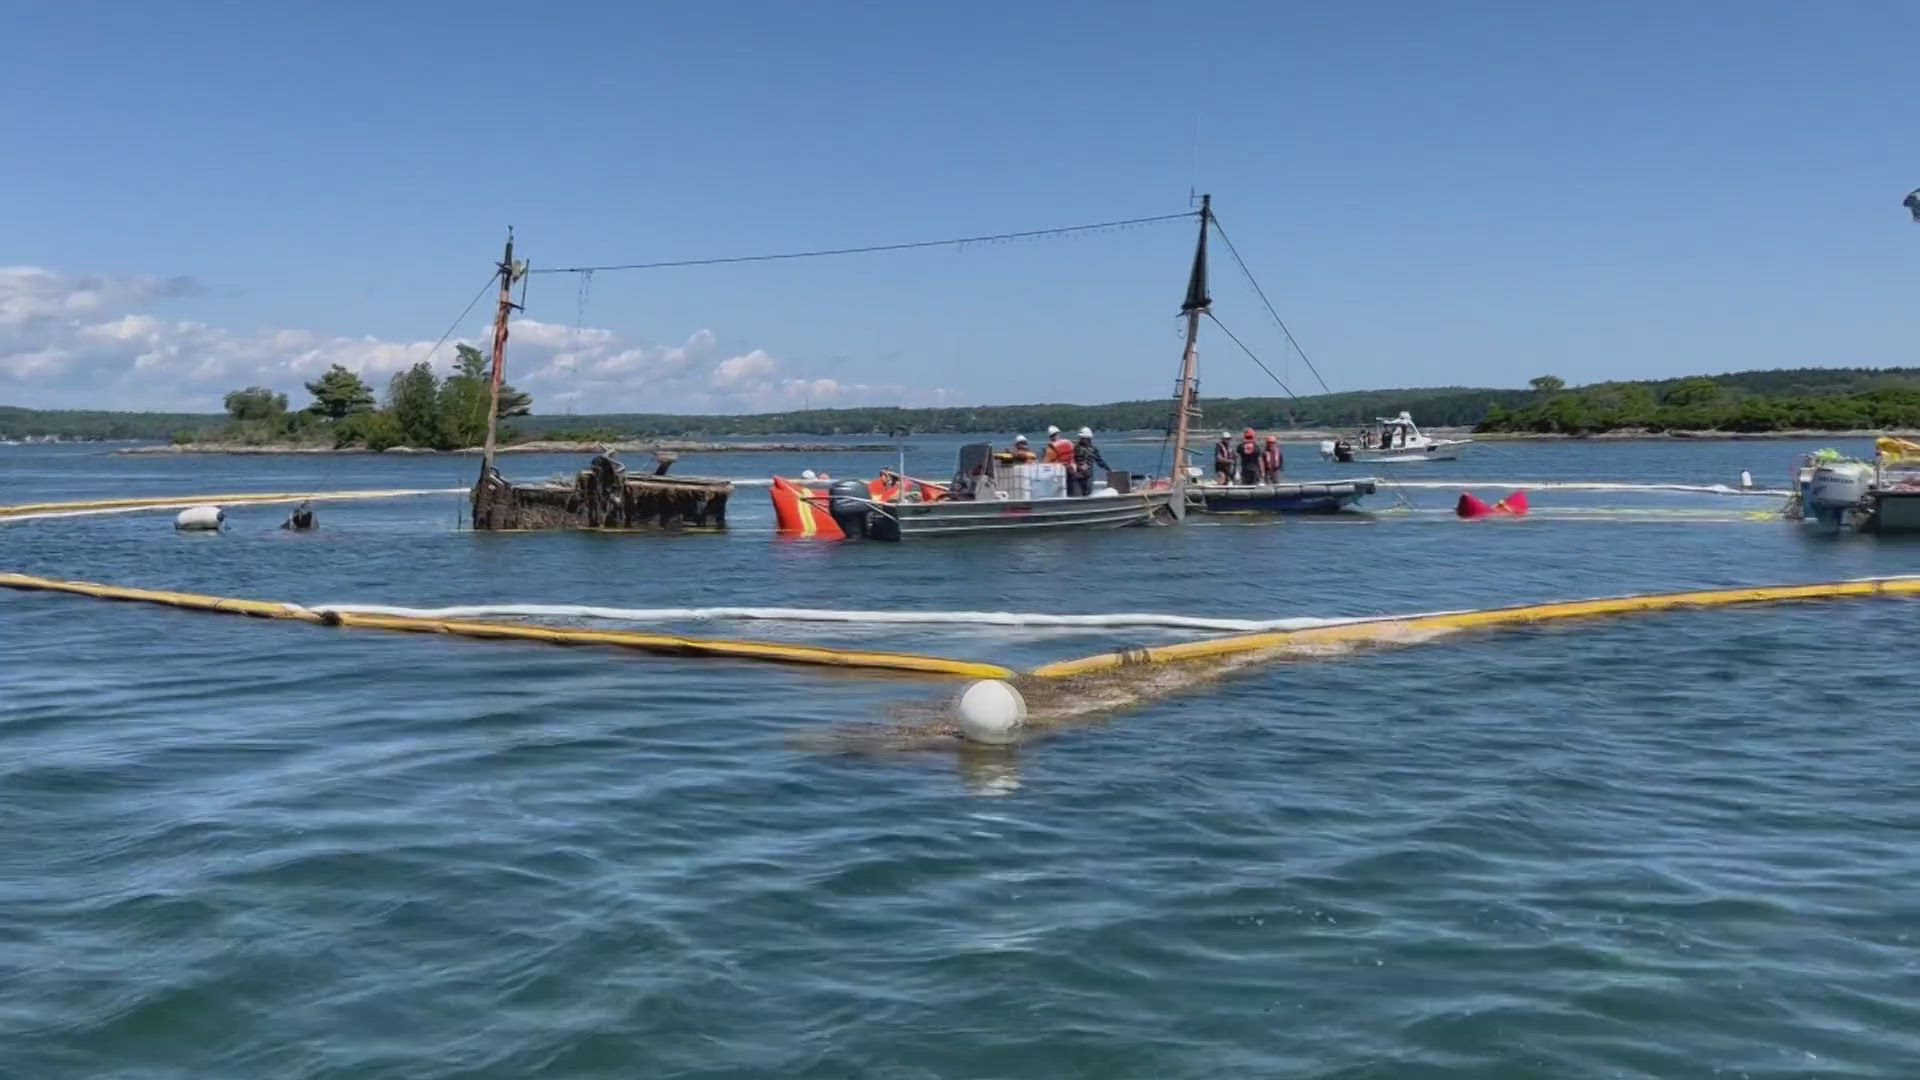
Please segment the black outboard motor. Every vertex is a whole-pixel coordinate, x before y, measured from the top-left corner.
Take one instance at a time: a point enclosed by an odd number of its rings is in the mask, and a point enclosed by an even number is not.
[[[857,479],[836,480],[829,488],[829,514],[848,538],[860,538],[867,535],[869,519],[873,512],[872,501],[867,484]]]
[[[1353,461],[1353,451],[1352,444],[1345,439],[1337,440],[1334,446],[1334,454],[1336,461],[1345,463]]]

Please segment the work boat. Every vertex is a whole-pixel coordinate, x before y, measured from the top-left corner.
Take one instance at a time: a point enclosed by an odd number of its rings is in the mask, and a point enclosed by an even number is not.
[[[1920,533],[1920,445],[1903,439],[1883,437],[1877,440],[1875,457],[1871,462],[1846,458],[1831,449],[1801,456],[1796,466],[1797,501],[1790,507],[1789,515],[1834,530],[1850,527],[1864,533]]]
[[[1251,513],[1285,513],[1302,514],[1339,512],[1376,491],[1377,483],[1372,477],[1352,480],[1292,483],[1282,482],[1255,484],[1223,484],[1202,479],[1188,486],[1188,509],[1210,514]]]
[[[903,453],[899,470],[888,469],[873,481],[849,480],[827,483],[774,476],[770,491],[780,535],[801,538],[899,541],[912,538],[1047,531],[1109,529],[1183,519],[1188,506],[1187,477],[1182,468],[1193,410],[1199,317],[1210,312],[1206,256],[1208,232],[1213,223],[1209,196],[1201,196],[1199,235],[1181,313],[1186,323],[1174,436],[1174,476],[1160,479],[1111,469],[1089,495],[1067,496],[1064,464],[1014,461],[1011,454],[997,455],[986,441],[962,446],[953,482],[942,485],[908,476]]]
[[[852,539],[899,541],[914,538],[1048,530],[1121,528],[1173,517],[1171,484],[1124,472],[1108,471],[1106,482],[1086,496],[1067,496],[1065,467],[1058,464],[1012,463],[995,454],[989,442],[962,445],[954,481],[945,485],[919,480],[891,468],[872,481],[853,479],[829,481],[774,478],[771,492],[778,532],[784,536],[829,540]]]
[[[1472,440],[1435,438],[1422,433],[1407,412],[1403,410],[1394,418],[1377,418],[1374,427],[1360,431],[1358,442],[1349,439],[1325,440],[1319,446],[1325,459],[1343,463],[1362,462],[1382,462],[1389,463],[1455,460],[1462,448],[1471,444]]]

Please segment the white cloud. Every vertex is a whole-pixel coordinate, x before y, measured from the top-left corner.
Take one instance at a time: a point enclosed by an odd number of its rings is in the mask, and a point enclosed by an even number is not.
[[[320,335],[297,327],[245,332],[153,313],[150,308],[198,290],[187,278],[74,276],[34,267],[0,267],[0,402],[32,406],[217,411],[225,391],[256,383],[284,391],[297,401],[305,396],[300,385],[338,362],[380,388],[394,374],[428,357],[434,342]],[[866,404],[922,404],[946,401],[952,393],[799,374],[764,347],[725,356],[712,329],[697,329],[676,346],[630,342],[615,330],[518,319],[510,324],[507,378],[534,396],[537,412],[740,412]],[[432,356],[442,373],[451,368],[455,342],[490,348],[490,327],[481,326],[469,337],[456,337]]]

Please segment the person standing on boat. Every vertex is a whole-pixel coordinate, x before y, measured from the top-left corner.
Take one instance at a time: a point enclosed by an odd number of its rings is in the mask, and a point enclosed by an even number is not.
[[[1248,427],[1243,432],[1242,438],[1236,449],[1239,483],[1249,485],[1256,485],[1261,482],[1262,458],[1261,447],[1257,441],[1254,429]]]
[[[1030,448],[1028,440],[1024,435],[1018,435],[1015,440],[1012,449],[1002,454],[996,454],[997,459],[1010,464],[1025,464],[1032,463],[1036,460],[1036,456]]]
[[[1223,431],[1214,448],[1214,465],[1217,482],[1221,484],[1231,484],[1235,473],[1234,456],[1230,433]]]
[[[1079,431],[1077,444],[1072,447],[1072,462],[1067,471],[1067,492],[1070,497],[1091,495],[1092,486],[1093,466],[1097,464],[1103,471],[1110,471],[1110,467],[1094,444],[1091,429],[1083,426]]]
[[[1065,466],[1070,478],[1075,457],[1073,444],[1067,440],[1057,427],[1049,425],[1048,432],[1048,445],[1043,458],[1044,463],[1057,463]]]
[[[1263,482],[1271,484],[1278,482],[1283,468],[1283,455],[1276,435],[1269,434],[1266,438],[1262,458],[1262,466]]]

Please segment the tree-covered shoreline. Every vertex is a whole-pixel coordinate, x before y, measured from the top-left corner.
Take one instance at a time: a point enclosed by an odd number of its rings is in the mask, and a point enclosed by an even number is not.
[[[1836,432],[1920,427],[1920,373],[1912,369],[1846,371],[1857,378],[1834,377],[1818,390],[1807,391],[1806,372],[1742,373],[1781,376],[1773,379],[1698,376],[1654,382],[1608,382],[1570,389],[1554,375],[1533,379],[1531,400],[1516,408],[1494,402],[1476,428],[1477,432],[1588,435],[1621,431],[1759,433],[1782,431]]]
[[[1470,427],[1484,432],[1575,436],[1620,431],[1836,431],[1920,426],[1920,368],[1801,368],[1569,387],[1547,375],[1529,389],[1450,387],[1360,391],[1302,397],[1202,398],[1199,430],[1346,430],[1405,409],[1425,428]],[[378,408],[371,389],[343,367],[331,370],[307,386],[314,404],[291,412],[283,394],[256,386],[229,396],[229,416],[28,410],[0,406],[0,434],[267,445],[447,448],[477,445],[485,429],[485,359],[477,351],[465,348],[444,380],[422,364],[393,378]],[[1049,424],[1109,431],[1163,430],[1172,404],[1158,398],[1089,405],[1062,403],[925,408],[869,407],[744,414],[671,414],[529,415],[531,401],[511,391],[503,397],[503,415],[517,418],[501,440],[611,441],[819,436],[883,436],[900,428],[919,434],[1024,433],[1036,438]]]

